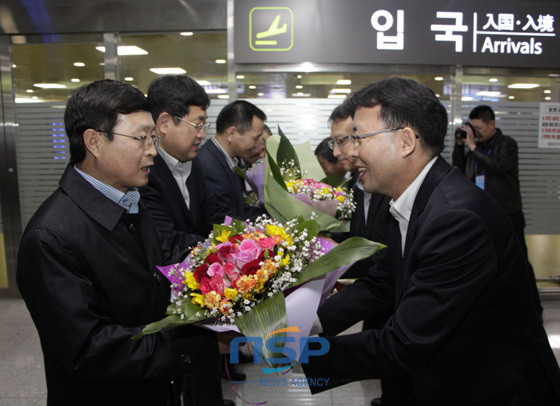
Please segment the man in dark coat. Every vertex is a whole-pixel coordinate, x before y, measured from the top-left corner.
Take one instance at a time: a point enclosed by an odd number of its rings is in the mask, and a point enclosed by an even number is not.
[[[187,372],[205,370],[208,360],[218,357],[218,344],[215,333],[194,327],[174,327],[133,340],[146,324],[164,318],[170,296],[169,283],[155,267],[164,261],[157,232],[146,209],[139,200],[138,187],[146,185],[159,140],[155,134],[147,100],[139,90],[128,84],[105,80],[82,86],[71,94],[65,113],[66,132],[70,140],[71,160],[61,179],[59,188],[42,204],[27,226],[20,244],[17,271],[17,283],[38,331],[44,356],[49,405],[171,405],[172,379]]]
[[[313,393],[360,379],[393,377],[402,379],[402,401],[394,404],[419,405],[560,405],[560,371],[539,317],[531,291],[527,266],[508,217],[497,203],[448,164],[439,154],[443,149],[447,126],[447,113],[433,92],[413,80],[391,78],[367,86],[352,97],[355,108],[352,139],[358,166],[364,169],[360,177],[366,191],[377,191],[392,197],[388,248],[384,257],[368,274],[329,299],[331,314],[322,327],[325,336],[336,334],[366,317],[393,307],[394,313],[382,328],[329,338],[330,350],[326,355],[312,357],[303,367],[308,378],[331,378],[327,387],[311,386]]]
[[[264,208],[247,204],[244,200],[245,178],[239,173],[242,160],[250,160],[258,149],[261,142],[266,114],[256,106],[246,101],[238,100],[225,106],[219,114],[216,121],[216,136],[207,141],[200,149],[195,160],[201,166],[206,183],[210,191],[222,202],[227,205],[236,216],[242,219],[254,220],[260,215],[265,213]]]

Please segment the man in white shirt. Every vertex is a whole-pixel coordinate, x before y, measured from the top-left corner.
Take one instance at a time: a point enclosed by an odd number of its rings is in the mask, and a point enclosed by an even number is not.
[[[539,405],[560,404],[560,370],[537,312],[529,280],[528,269],[511,223],[502,208],[487,194],[473,184],[441,157],[448,124],[447,112],[433,92],[420,83],[408,79],[392,78],[372,84],[357,92],[350,99],[354,109],[352,142],[364,189],[369,192],[375,191],[391,196],[394,219],[390,223],[388,248],[383,259],[370,269],[367,276],[344,288],[320,307],[329,316],[320,319],[325,337],[335,335],[361,320],[392,308],[393,314],[380,329],[367,330],[356,334],[328,337],[331,349],[325,355],[313,357],[303,367],[308,378],[329,378],[329,387],[310,386],[313,393],[353,381],[376,378],[393,378],[399,380],[393,405]]]
[[[226,206],[208,190],[199,166],[193,159],[197,156],[198,150],[209,126],[207,122],[207,110],[210,100],[204,89],[192,78],[182,75],[161,76],[152,82],[148,91],[148,100],[156,127],[156,133],[161,139],[158,154],[154,159],[154,165],[150,173],[148,185],[140,190],[141,200],[145,203],[162,239],[162,244],[188,248],[207,238],[215,223],[222,224],[226,215],[232,214]],[[214,363],[214,371],[203,374],[188,374],[184,380],[182,393],[183,404],[187,406],[233,404],[230,400],[223,400],[221,388],[220,360],[217,353],[215,358],[209,359],[208,363]],[[183,259],[172,256],[167,258],[167,262],[177,262]]]

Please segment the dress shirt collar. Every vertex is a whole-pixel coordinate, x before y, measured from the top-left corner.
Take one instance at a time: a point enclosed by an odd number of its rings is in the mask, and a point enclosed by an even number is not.
[[[437,159],[437,156],[431,159],[416,178],[396,201],[392,199],[390,202],[390,211],[393,216],[399,223],[399,227],[401,234],[402,242],[401,246],[403,254],[404,253],[407,230],[411,214],[415,199],[422,184],[429,171]]]
[[[190,175],[192,168],[192,161],[182,162],[179,161],[175,158],[159,147],[157,151],[162,158],[174,176],[179,176],[185,179]]]
[[[210,139],[216,146],[224,155],[225,156],[229,166],[232,171],[236,171],[235,170],[238,166],[239,162],[239,158],[232,158],[223,147],[216,139],[215,137],[214,137]]]
[[[126,209],[127,213],[132,213],[130,214],[138,213],[138,203],[140,199],[140,194],[137,188],[133,188],[125,193],[114,188],[84,172],[74,166],[74,169],[87,181],[96,189],[105,196],[120,206]]]

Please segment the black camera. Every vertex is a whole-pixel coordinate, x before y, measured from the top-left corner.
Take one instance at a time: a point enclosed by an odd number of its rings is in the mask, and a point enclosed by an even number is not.
[[[455,138],[460,139],[465,139],[467,136],[467,132],[459,128],[455,131]],[[471,123],[467,122],[463,124],[467,126],[469,126],[472,130],[474,135],[475,133],[476,135],[476,131],[474,128]]]

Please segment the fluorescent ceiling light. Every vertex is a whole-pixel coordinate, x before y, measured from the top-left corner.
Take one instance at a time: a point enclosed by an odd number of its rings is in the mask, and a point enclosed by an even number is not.
[[[134,81],[134,78],[132,77],[125,77],[124,80],[127,81]]]
[[[45,89],[62,89],[66,88],[66,86],[61,84],[53,83],[34,83],[33,86]]]
[[[209,81],[205,80],[201,80],[196,82],[198,83],[198,84],[202,86],[208,86],[212,84]]]
[[[188,72],[187,71],[181,68],[177,67],[169,67],[167,68],[150,68],[150,71],[154,73],[162,75],[169,74],[185,74]]]
[[[331,90],[332,93],[336,93],[347,94],[351,93],[351,89],[343,88],[336,88]]]
[[[515,96],[511,95],[507,97],[509,98],[508,99],[512,100],[515,99]]]
[[[223,94],[221,94],[217,96],[219,99],[229,99],[229,95]]]
[[[215,88],[211,89],[205,89],[206,93],[209,94],[223,94],[227,93],[226,89],[218,88]]]
[[[341,80],[337,80],[337,85],[351,85],[352,81],[348,79],[339,79]]]
[[[251,85],[250,84],[249,89],[256,89],[256,85]]]
[[[469,96],[464,96],[460,99],[463,101],[472,101],[473,99],[473,97]]]
[[[296,85],[295,88],[298,89],[303,89],[303,85]]]
[[[546,101],[550,101],[551,99],[552,98],[548,96],[546,97],[545,98]]]
[[[193,36],[193,32],[181,32],[180,35],[183,36]]]
[[[345,99],[346,97],[346,95],[340,94],[329,94],[328,97],[330,99]]]
[[[476,93],[477,96],[497,97],[505,97],[505,95],[502,95],[500,91],[481,91]]]
[[[531,89],[536,88],[540,86],[539,84],[521,83],[518,83],[514,84],[508,85],[508,88],[517,89]]]
[[[550,94],[551,92],[551,90],[547,89],[548,90],[544,90],[545,95],[546,94]]]
[[[34,99],[29,98],[15,98],[15,103],[39,103],[42,101],[36,98]]]
[[[80,79],[78,78],[73,78],[72,77],[71,82],[77,83],[80,82]]]
[[[245,79],[245,76],[243,75],[237,75],[236,78],[239,79]]]
[[[292,96],[295,97],[310,97],[310,94],[309,93],[297,92],[298,93],[293,93]]]
[[[489,78],[489,82],[493,82],[492,83],[498,82],[498,79],[496,78]]]
[[[260,97],[264,96],[264,93],[261,92],[256,95]]]
[[[117,51],[118,55],[145,55],[149,53],[143,49],[136,46],[118,46]],[[100,47],[96,47],[96,49],[102,52],[105,52],[105,47],[101,46]]]
[[[443,77],[439,76],[438,76],[433,79],[436,81],[443,81],[444,79]]]
[[[29,93],[34,93],[34,90],[30,89],[27,89],[26,92]]]
[[[224,59],[218,59],[214,61],[216,62],[214,63],[220,64],[224,64],[228,62]]]
[[[85,63],[81,62],[75,62],[73,65],[77,67],[84,67],[85,65]]]

